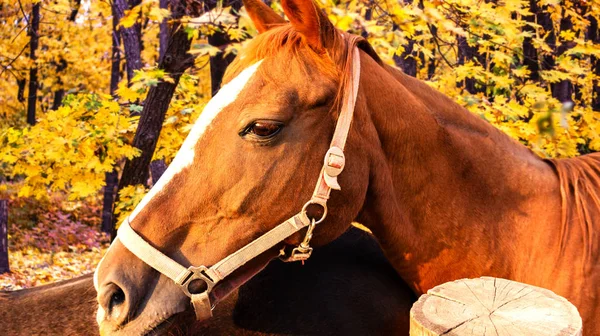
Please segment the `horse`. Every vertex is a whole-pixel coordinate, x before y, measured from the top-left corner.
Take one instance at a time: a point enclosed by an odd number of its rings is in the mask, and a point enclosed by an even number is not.
[[[98,335],[98,329],[94,319],[94,314],[97,309],[96,296],[96,291],[93,286],[92,273],[72,279],[32,288],[12,291],[0,291],[0,316],[3,334],[12,336],[27,335]]]
[[[105,333],[145,333],[180,313],[194,311],[197,319],[209,319],[212,308],[231,290],[248,279],[272,259],[282,254],[290,261],[309,258],[311,245],[320,246],[335,239],[355,220],[373,231],[390,263],[417,295],[447,281],[484,276],[504,278],[550,289],[571,301],[580,310],[587,335],[599,335],[600,256],[600,153],[570,159],[546,160],[423,82],[383,63],[365,39],[338,30],[312,0],[281,0],[289,24],[258,0],[245,0],[246,10],[260,33],[243,47],[228,69],[221,92],[208,103],[167,172],[120,227],[118,235],[95,273],[99,306],[97,320]]]
[[[334,242],[315,250],[314,255],[305,265],[285,263],[271,263],[259,274],[241,287],[216,307],[213,319],[186,324],[178,324],[176,320],[170,322],[164,333],[170,335],[331,335],[341,333],[348,335],[387,335],[394,333],[408,334],[410,308],[416,299],[410,288],[402,281],[384,256],[375,239],[369,234],[357,228],[351,228]],[[29,289],[14,291],[0,292],[0,317],[3,335],[98,335],[98,327],[94,318],[97,305],[92,273],[77,278]]]

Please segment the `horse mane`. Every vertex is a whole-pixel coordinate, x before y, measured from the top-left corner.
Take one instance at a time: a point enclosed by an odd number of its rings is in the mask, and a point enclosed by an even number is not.
[[[578,228],[581,232],[584,251],[583,258],[583,269],[584,273],[592,268],[600,255],[600,230],[598,226],[600,215],[600,153],[594,153],[578,157],[565,159],[552,159],[546,160],[552,164],[559,178],[562,203],[562,215],[560,237],[560,255],[565,251],[569,236],[573,230]]]
[[[227,68],[224,78],[223,83],[227,83],[244,69],[260,60],[282,52],[288,55],[287,59],[306,69],[307,60],[315,65],[322,74],[330,78],[339,80],[339,85],[332,109],[337,112],[341,106],[344,92],[349,85],[352,68],[353,47],[357,47],[374,59],[378,64],[383,65],[383,63],[366,39],[360,36],[347,33],[337,29],[329,48],[325,54],[315,51],[308,43],[302,34],[295,30],[291,24],[282,24],[260,34],[253,39],[241,50],[239,59]],[[258,71],[268,79],[268,72],[259,67]]]

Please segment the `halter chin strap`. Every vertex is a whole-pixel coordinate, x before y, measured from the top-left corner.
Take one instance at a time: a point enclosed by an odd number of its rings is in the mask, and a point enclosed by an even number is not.
[[[210,301],[209,295],[214,286],[245,264],[304,228],[308,227],[306,235],[302,243],[283,259],[287,261],[307,260],[310,256],[313,249],[309,245],[314,227],[325,219],[327,212],[327,202],[332,189],[340,190],[341,188],[337,180],[345,165],[345,157],[343,152],[351,124],[358,91],[360,72],[360,56],[358,48],[354,47],[352,61],[352,73],[343,97],[343,103],[331,143],[329,149],[325,155],[324,164],[319,176],[312,198],[308,201],[300,212],[212,266],[184,267],[152,246],[131,228],[128,220],[122,223],[118,231],[117,237],[126,248],[151,267],[168,277],[181,287],[185,294],[190,297],[198,320],[203,320],[211,317],[214,306]],[[317,204],[323,207],[324,211],[320,219],[310,219],[306,214],[307,207],[312,204]],[[194,293],[190,291],[190,284],[199,280],[206,283],[206,289],[200,293]]]

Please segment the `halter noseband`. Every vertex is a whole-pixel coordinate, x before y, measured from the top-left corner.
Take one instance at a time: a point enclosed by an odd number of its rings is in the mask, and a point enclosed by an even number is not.
[[[151,267],[173,280],[191,300],[198,320],[203,320],[211,317],[213,306],[210,301],[209,295],[214,286],[245,264],[307,226],[307,232],[303,242],[293,249],[291,253],[283,259],[287,261],[307,260],[310,256],[313,249],[309,245],[313,230],[316,225],[322,222],[327,214],[327,203],[332,189],[341,190],[337,177],[343,171],[345,163],[344,149],[352,120],[358,91],[360,72],[360,55],[357,47],[353,47],[352,66],[352,73],[343,97],[343,103],[329,149],[325,155],[324,164],[321,171],[312,197],[304,206],[300,212],[263,235],[210,267],[202,266],[197,267],[193,266],[186,268],[152,246],[134,231],[127,220],[120,225],[117,237],[126,248]],[[307,207],[313,204],[320,205],[325,210],[319,219],[309,218],[307,214]],[[200,280],[205,282],[207,286],[203,293],[191,293],[189,286],[194,280]]]

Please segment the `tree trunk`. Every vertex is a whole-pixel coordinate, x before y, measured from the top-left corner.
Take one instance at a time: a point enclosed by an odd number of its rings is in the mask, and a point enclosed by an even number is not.
[[[102,214],[101,231],[110,235],[112,235],[114,231],[113,216],[113,208],[115,196],[116,188],[118,184],[118,174],[116,170],[112,170],[114,171],[105,174],[105,184],[103,196],[103,207]]]
[[[81,0],[75,0],[70,14],[68,18],[69,21],[74,22],[79,11],[81,4]]]
[[[525,37],[523,43],[523,65],[525,65],[530,72],[529,79],[537,82],[540,78],[539,74],[540,68],[537,49],[533,45],[533,37]],[[531,23],[536,23],[536,16],[539,11],[537,4],[537,0],[530,0],[529,8],[532,15],[524,17],[524,20]],[[534,34],[535,30],[532,26],[527,25],[523,28],[525,32],[528,32]]]
[[[433,55],[429,61],[427,65],[428,72],[427,70],[428,75],[427,80],[431,80],[435,74],[436,66],[436,53],[439,52],[435,49],[433,49],[432,52]],[[437,36],[437,32],[438,30],[437,26],[433,25],[430,26],[430,27],[432,35]],[[425,57],[424,53],[420,53],[420,57],[424,65],[425,61]],[[420,4],[420,8],[423,8],[423,3],[421,0]]]
[[[404,52],[400,56],[395,54],[394,54],[393,58],[396,65],[398,67],[406,74],[413,77],[416,77],[417,71],[417,56],[414,50],[415,41],[411,39],[405,47]]]
[[[169,40],[169,29],[166,18],[159,24],[159,62],[162,61],[164,55],[168,46]],[[152,181],[152,185],[155,185],[162,175],[167,168],[168,167],[163,159],[159,160],[155,160],[150,163],[150,176]],[[168,8],[168,0],[159,0],[159,7],[164,9]]]
[[[233,60],[235,56],[231,54],[225,57],[224,58],[222,52],[217,55],[210,57],[211,87],[212,96],[216,95],[216,94],[220,88],[225,71],[228,66]],[[168,167],[164,160],[155,160],[150,163],[150,173],[153,186],[157,182]],[[160,26],[159,40],[160,42],[159,52],[161,61],[168,44],[168,27],[165,21]],[[231,42],[226,34],[221,32],[217,32],[208,38],[209,43],[214,46],[221,47],[225,46]],[[167,8],[166,7],[166,0],[161,0],[161,8]],[[163,2],[165,3],[163,7]]]
[[[588,28],[587,39],[592,42],[598,44],[600,43],[600,39],[599,22],[594,16],[590,15],[589,18],[590,22],[590,26]],[[592,100],[592,109],[595,111],[600,111],[600,79],[598,79],[593,83],[593,93],[595,96]],[[592,70],[595,75],[600,78],[600,58],[591,55]]]
[[[485,67],[485,57],[479,53],[476,47],[473,47],[468,44],[467,39],[463,36],[457,36],[458,50],[458,64],[463,65],[468,61],[474,61],[478,62],[481,66]],[[484,92],[485,88],[480,87],[476,87],[476,82],[475,78],[466,78],[464,84],[465,90],[472,94],[480,92]]]
[[[527,66],[527,69],[531,72],[528,78],[534,81],[539,81],[540,77],[540,63],[538,59],[538,53],[537,49],[533,45],[533,37],[525,37],[523,40],[523,65]],[[531,13],[531,15],[523,17],[524,20],[528,22],[535,23],[536,21],[536,17],[540,14],[540,10],[537,4],[537,0],[529,0],[529,10]],[[527,24],[523,29],[525,32],[529,32],[535,35],[535,29]]]
[[[65,91],[63,86],[63,82],[60,76],[60,73],[64,71],[67,67],[67,64],[65,60],[61,58],[57,66],[56,67],[57,79],[57,83],[60,87],[55,91],[54,98],[51,110],[57,110],[60,106],[64,97]]]
[[[8,250],[8,200],[4,199],[0,199],[0,274],[10,272]]]
[[[141,38],[140,33],[141,27],[137,22],[134,26],[126,28],[122,27],[119,30],[124,47],[128,80],[129,83],[134,75],[134,71],[142,68],[141,51]],[[118,23],[123,18],[125,11],[133,7],[125,0],[114,0],[113,5],[113,16],[115,16]],[[135,0],[132,4],[135,6],[135,2],[139,3],[140,2]]]
[[[532,38],[526,37],[523,43],[523,51],[524,59],[523,63],[531,71],[529,79],[536,81],[540,80],[540,71],[551,69],[555,66],[555,55],[550,53],[545,53],[540,57],[538,51],[533,45]],[[529,4],[531,15],[524,18],[528,22],[536,23],[542,27],[542,30],[538,32],[540,36],[547,35],[545,41],[552,50],[556,50],[556,37],[551,17],[550,16],[547,5],[539,7],[538,0],[530,0]],[[559,96],[562,99],[570,100],[570,90],[572,93],[572,88],[568,88],[571,84],[565,81],[555,84],[551,84],[553,97]],[[536,32],[533,28],[526,26],[524,30],[530,32]],[[561,28],[567,22],[561,21]],[[572,27],[572,23],[569,25]]]
[[[364,17],[365,20],[368,21],[372,20],[373,9],[373,5],[372,3],[369,3],[365,4],[367,7]],[[361,36],[366,39],[367,39],[369,34],[368,34],[367,30],[363,27],[363,28],[361,31]]]
[[[116,91],[118,87],[120,80],[120,66],[121,62],[120,41],[120,35],[118,26],[119,20],[116,13],[114,5],[112,7],[112,28],[113,26],[112,35],[112,43],[111,66],[110,93],[114,97],[116,98]]]
[[[141,156],[126,161],[119,184],[118,191],[126,186],[147,183],[149,175],[149,165],[155,149],[165,117],[166,112],[180,78],[184,71],[194,64],[194,57],[188,53],[191,41],[182,27],[172,27],[170,31],[168,46],[158,68],[164,69],[174,79],[173,83],[161,82],[155,86],[151,87],[146,98],[133,142],[133,146],[141,150]],[[171,0],[172,19],[177,19],[185,15],[199,16],[198,7],[186,6],[185,1]],[[118,202],[119,197],[117,192],[116,201]],[[114,230],[112,236],[116,236]]]
[[[211,86],[212,96],[216,95],[220,88],[225,71],[228,66],[233,60],[236,55],[230,54],[225,57],[223,51],[214,56],[210,57],[209,64],[210,62]],[[212,46],[219,47],[223,47],[231,42],[229,38],[226,33],[220,32],[215,32],[213,35],[209,36],[208,41]]]
[[[118,184],[118,173],[116,169],[113,169],[113,171],[105,174],[105,185],[103,195],[103,206],[101,222],[101,231],[110,235],[113,235],[114,230],[113,211],[116,189]],[[113,24],[112,39],[111,70],[110,89],[111,95],[116,98],[116,92],[120,79],[120,41],[118,29],[119,20],[115,14],[114,5],[112,9],[113,13],[112,26]]]
[[[393,59],[396,66],[401,69],[406,74],[413,77],[416,77],[417,71],[417,57],[420,56],[416,54],[414,50],[415,41],[411,38],[405,48],[404,52],[400,55],[393,54]],[[409,5],[411,0],[403,0],[405,5]],[[423,1],[421,0],[418,7],[423,8]],[[397,30],[398,27],[395,23],[393,26],[393,30]]]
[[[210,57],[211,86],[212,96],[216,95],[220,88],[225,71],[228,66],[236,56],[232,54],[225,56],[223,52],[221,52],[214,56]],[[210,45],[221,48],[223,50],[225,46],[232,42],[227,34],[221,31],[217,31],[212,35],[207,38]],[[236,12],[241,8],[241,1],[229,1],[229,3]]]
[[[561,102],[572,102],[572,96],[574,89],[573,84],[568,80],[563,80],[559,82],[552,85],[552,93],[553,97],[557,98]],[[574,46],[574,42],[570,41],[568,42],[564,42],[559,46],[557,48],[555,52],[556,57],[563,55],[566,51]],[[561,31],[572,30],[573,28],[573,24],[570,17],[568,16],[561,19],[560,28]]]
[[[154,185],[155,185],[164,173],[168,167],[165,162],[164,160],[155,160],[150,163],[150,172],[153,186]]]
[[[168,45],[169,37],[169,28],[167,23],[167,19],[163,19],[163,20],[160,24],[159,29],[160,27],[159,34],[159,62],[161,61],[164,55]],[[168,0],[159,0],[159,7],[163,9],[168,8]]]
[[[34,126],[36,122],[36,107],[38,83],[37,75],[38,69],[35,63],[36,59],[36,52],[38,48],[39,38],[40,6],[40,2],[33,4],[31,15],[29,31],[30,37],[30,58],[34,63],[31,68],[29,74],[29,89],[27,103],[28,101],[27,112],[27,123]]]
[[[434,48],[434,50],[432,50],[433,57],[430,59],[427,65],[427,69],[428,69],[427,73],[428,75],[427,79],[430,80],[432,79],[435,74],[436,66],[436,58],[435,56],[437,52]]]
[[[17,79],[18,92],[17,93],[17,100],[20,102],[24,102],[25,100],[25,87],[27,83],[26,78],[20,78],[22,79]]]
[[[58,109],[62,103],[65,94],[65,90],[63,86],[63,82],[60,76],[61,72],[63,72],[67,67],[67,62],[61,57],[57,65],[56,66],[57,82],[59,87],[55,93],[53,102],[52,106],[52,110]],[[68,21],[73,22],[75,21],[77,15],[81,5],[81,0],[75,0],[70,15],[69,13]],[[59,40],[63,38],[61,37]]]
[[[166,70],[174,80],[174,83],[162,82],[155,86],[151,87],[146,98],[133,142],[133,146],[141,150],[142,155],[126,162],[119,186],[119,190],[128,185],[146,184],[148,177],[148,166],[151,160],[169,104],[182,73],[193,64],[193,58],[187,53],[191,43],[183,29],[179,29],[173,36],[163,59],[159,67]]]
[[[547,35],[545,42],[547,43],[551,50],[555,50],[556,46],[556,37],[553,26],[552,20],[548,10],[548,6],[544,6],[540,7],[536,5],[536,11],[535,11],[537,22],[544,30],[539,34],[542,36]],[[550,54],[544,54],[541,58],[540,70],[547,70],[553,68],[555,65],[554,55]],[[531,1],[534,3],[537,1]]]
[[[64,98],[65,90],[61,87],[55,91],[53,102],[51,109],[53,110],[57,110],[61,105]],[[59,77],[58,81],[57,79],[58,85],[62,85],[62,82]],[[58,73],[58,69],[57,67],[57,71]]]

